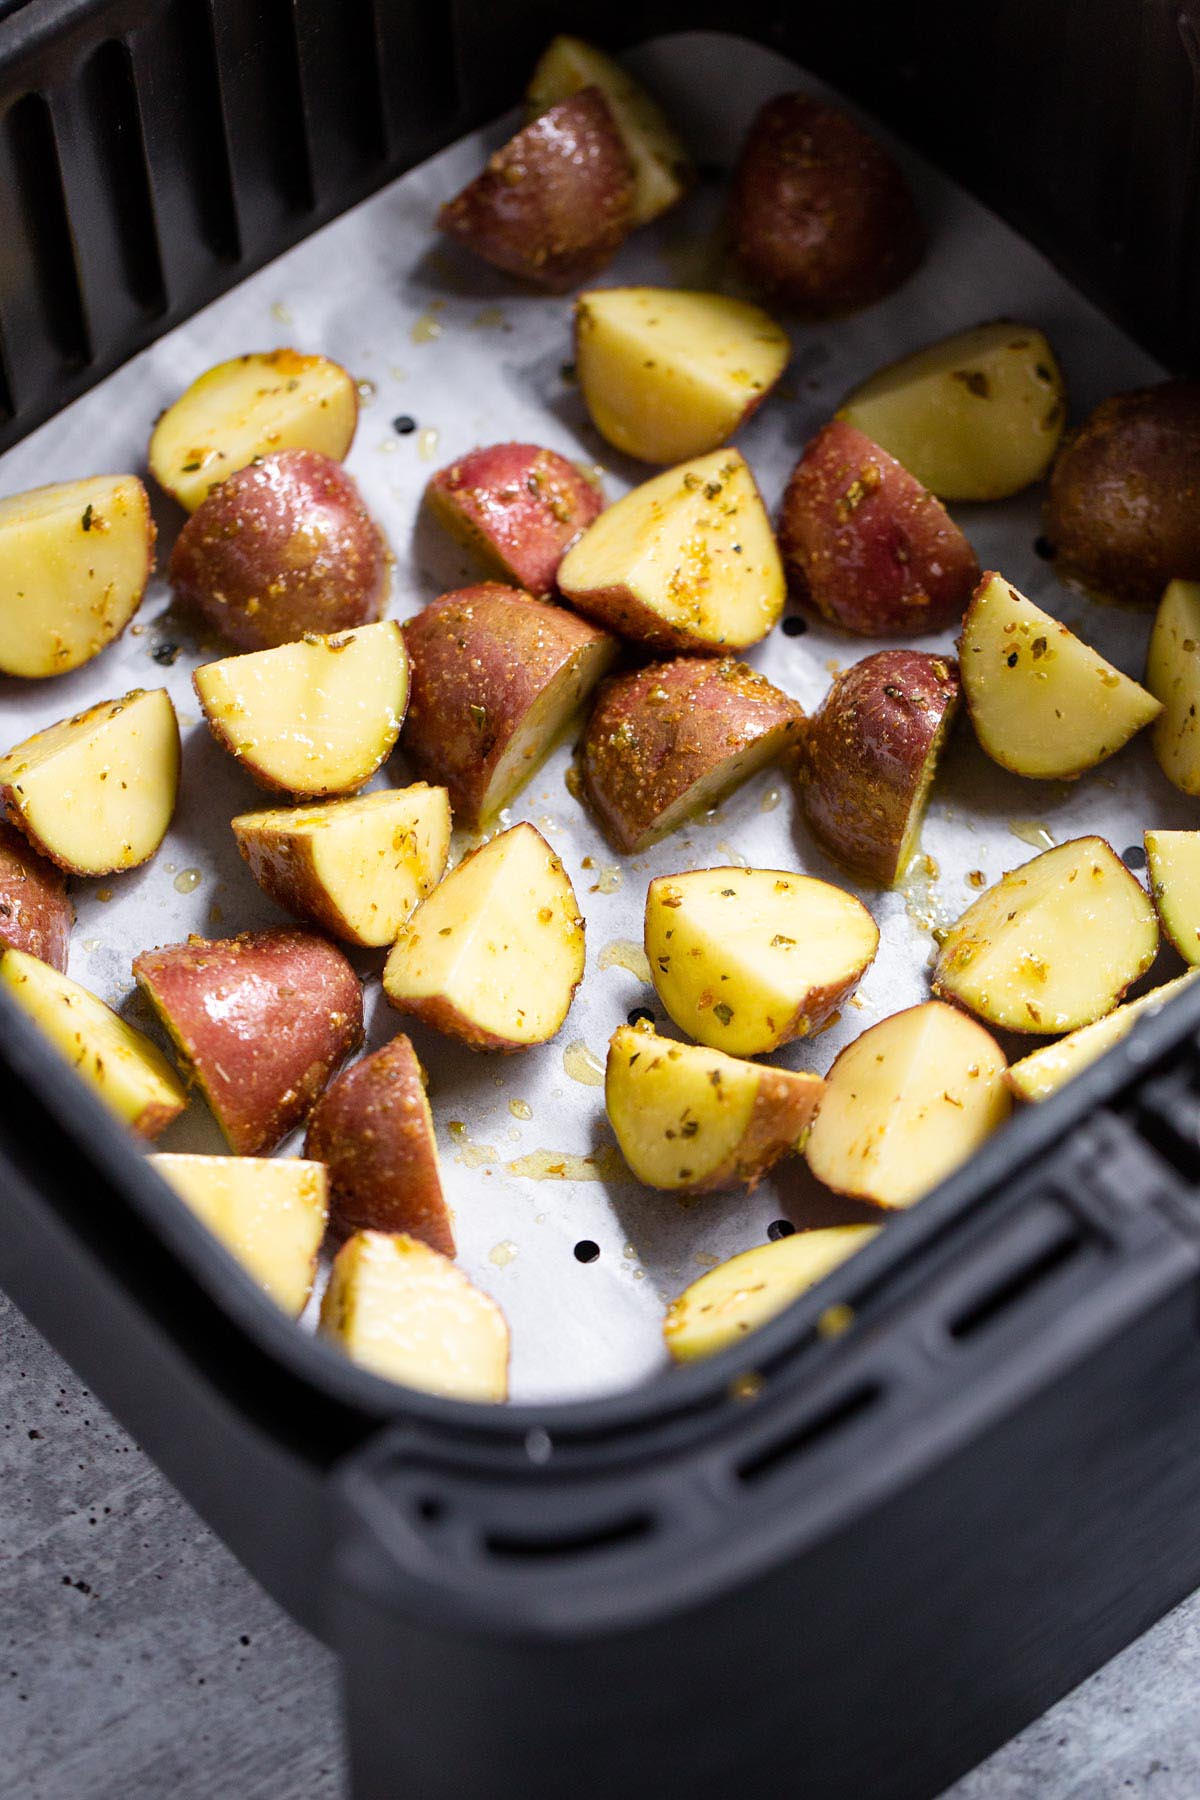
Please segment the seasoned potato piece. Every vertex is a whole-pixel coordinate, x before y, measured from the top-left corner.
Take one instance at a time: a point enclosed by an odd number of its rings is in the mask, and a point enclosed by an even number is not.
[[[1174,580],[1167,585],[1158,609],[1150,641],[1145,684],[1163,706],[1152,733],[1152,749],[1161,769],[1172,783],[1186,793],[1200,796],[1200,582]]]
[[[879,1226],[851,1225],[804,1231],[758,1246],[733,1257],[701,1276],[669,1304],[662,1331],[669,1352],[676,1362],[698,1361],[730,1347],[777,1315],[877,1235]]]
[[[876,953],[880,934],[869,912],[855,897],[826,882],[786,871],[723,867],[658,878],[649,883],[645,915],[645,948],[655,988],[673,1022],[697,1041],[737,1056],[758,1056],[819,1028],[851,994]]]
[[[326,1172],[322,1164],[297,1158],[253,1159],[231,1156],[157,1153],[147,1160],[273,1300],[294,1318],[301,1314],[312,1292],[319,1250],[327,1225]]]
[[[474,553],[491,573],[544,601],[553,595],[561,557],[603,509],[604,497],[598,485],[565,457],[536,445],[512,442],[476,448],[435,474],[426,486],[424,500],[429,511],[455,540]]]
[[[1200,831],[1148,831],[1144,835],[1152,894],[1163,932],[1180,956],[1190,964],[1200,964]]]
[[[918,1200],[966,1160],[1008,1115],[1012,1104],[1004,1083],[1005,1059],[998,1045],[983,1028],[952,1008],[933,1001],[897,1013],[868,1029],[839,1055],[830,1070],[816,1120],[805,1148],[810,1171],[831,1190],[886,1208],[905,1207]]]
[[[36,852],[21,832],[0,822],[0,943],[36,956],[61,972],[66,971],[69,939],[75,915],[62,871]]]
[[[1198,972],[1194,970],[1134,1000],[1119,1006],[1094,1022],[1032,1053],[1010,1066],[1006,1073],[1007,1084],[1019,1098],[1028,1101],[1039,1101],[1047,1098],[1127,1035],[1139,1019],[1150,1017],[1171,999],[1191,985]]]
[[[1026,1033],[1062,1033],[1088,1024],[1110,1010],[1151,964],[1158,950],[1158,923],[1149,897],[1102,837],[1085,836],[1046,851],[1010,872],[980,896],[943,937],[933,972],[933,989],[994,1025]]]

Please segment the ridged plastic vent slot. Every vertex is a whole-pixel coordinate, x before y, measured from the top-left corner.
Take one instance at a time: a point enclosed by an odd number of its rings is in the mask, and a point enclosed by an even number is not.
[[[1082,1233],[1064,1224],[1060,1238],[1046,1247],[1038,1256],[1015,1269],[983,1291],[948,1319],[946,1329],[950,1339],[960,1342],[974,1337],[1009,1313],[1080,1252],[1087,1241]]]
[[[851,1424],[880,1402],[885,1391],[879,1381],[865,1381],[838,1397],[827,1406],[789,1432],[757,1449],[735,1467],[737,1476],[744,1484],[752,1485],[771,1476],[783,1466],[810,1452],[824,1440]]]
[[[483,1548],[494,1557],[529,1562],[574,1558],[618,1548],[647,1538],[655,1529],[656,1521],[648,1512],[639,1512],[612,1520],[600,1522],[585,1530],[539,1533],[520,1533],[494,1529],[487,1532],[483,1540]]]

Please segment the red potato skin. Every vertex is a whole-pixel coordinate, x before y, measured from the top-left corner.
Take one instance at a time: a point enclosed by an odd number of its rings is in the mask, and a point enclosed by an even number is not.
[[[304,1155],[327,1166],[333,1214],[342,1227],[408,1233],[449,1258],[456,1254],[451,1218],[442,1192],[434,1130],[425,1095],[424,1072],[408,1037],[402,1034],[337,1077],[318,1099],[309,1121]]]
[[[791,476],[782,501],[778,526],[779,544],[793,597],[844,629],[865,636],[933,632],[959,620],[981,573],[973,548],[939,502],[899,462],[848,423],[833,420],[811,440]]]
[[[800,93],[780,95],[765,105],[753,123],[735,171],[729,213],[733,251],[744,272],[759,290],[808,317],[824,317],[859,308],[883,297],[903,282],[920,261],[926,237],[905,177],[889,153],[846,114]]]
[[[508,443],[477,448],[433,476],[426,489],[426,505],[449,534],[478,556],[493,574],[543,600],[551,598],[561,558],[604,507],[601,490],[567,459],[556,452],[528,444]]]
[[[597,88],[587,87],[548,109],[494,153],[479,176],[438,211],[438,229],[499,269],[553,293],[565,293],[606,265],[631,228],[634,187],[632,165],[607,103]]]
[[[0,943],[30,954],[65,974],[67,967],[69,938],[75,915],[62,870],[37,853],[23,834],[7,824],[0,823]]]
[[[202,1091],[235,1154],[254,1155],[268,1152],[303,1119],[332,1074],[363,1039],[363,1006],[360,982],[345,957],[323,937],[303,930],[281,929],[247,933],[223,941],[198,938],[139,954],[132,965],[135,978],[167,1028],[185,1064]]]
[[[340,464],[316,451],[297,449],[269,455],[235,473],[211,491],[181,529],[170,560],[169,577],[176,595],[241,651],[255,651],[297,640],[307,633],[334,633],[376,621],[381,616],[390,581],[387,544],[363,504],[356,485]]]

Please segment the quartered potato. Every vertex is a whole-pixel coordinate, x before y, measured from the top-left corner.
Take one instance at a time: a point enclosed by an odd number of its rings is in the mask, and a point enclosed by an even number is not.
[[[1146,687],[1163,705],[1152,732],[1152,746],[1156,760],[1167,778],[1185,793],[1200,797],[1200,581],[1173,580],[1167,585],[1158,609],[1150,641],[1146,672]]]
[[[1119,1006],[1094,1022],[1032,1053],[1008,1067],[1006,1079],[1013,1093],[1022,1100],[1039,1101],[1047,1098],[1122,1039],[1140,1019],[1152,1016],[1166,1003],[1191,985],[1198,972],[1194,970],[1134,1000]]]
[[[147,1160],[273,1300],[294,1318],[301,1314],[312,1292],[319,1250],[327,1225],[326,1172],[320,1163],[296,1158],[262,1159],[212,1155],[155,1153]]]
[[[425,488],[424,505],[454,540],[472,552],[498,580],[512,583],[537,599],[548,600],[554,592],[558,567],[566,551],[603,509],[604,497],[597,483],[561,454],[535,445],[511,442],[475,448],[435,474]]]
[[[1163,933],[1182,958],[1190,964],[1200,964],[1200,831],[1159,831],[1145,831],[1144,839],[1147,856],[1151,890]]]
[[[62,871],[36,852],[22,833],[0,822],[0,943],[35,956],[62,972],[66,971],[70,933],[75,916]]]

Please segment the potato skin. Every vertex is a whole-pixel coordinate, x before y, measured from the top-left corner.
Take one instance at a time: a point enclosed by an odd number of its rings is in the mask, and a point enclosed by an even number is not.
[[[939,630],[960,617],[980,576],[979,563],[973,549],[937,499],[896,460],[851,425],[835,419],[809,442],[789,481],[781,505],[777,535],[793,596],[835,624],[863,636]]]
[[[69,938],[75,915],[62,871],[38,853],[20,831],[0,822],[0,943],[32,955],[65,975],[67,967]]]
[[[553,594],[558,566],[564,554],[604,507],[603,496],[597,485],[559,453],[533,445],[513,442],[477,448],[431,477],[424,494],[427,506],[443,527],[489,566],[489,571],[544,601]]]
[[[1156,604],[1170,579],[1200,579],[1200,382],[1173,381],[1107,398],[1062,445],[1052,470],[1045,524],[1059,571],[1104,594],[1135,603]]]
[[[733,250],[743,270],[759,289],[809,317],[822,317],[862,307],[892,291],[914,270],[923,252],[925,234],[905,177],[889,153],[846,114],[799,92],[778,96],[763,107],[753,123],[735,172],[729,212]]]
[[[493,154],[479,176],[438,211],[438,229],[498,268],[553,293],[564,293],[598,271],[613,255],[632,225],[634,180],[631,162],[607,102],[596,88],[590,86],[549,108]]]

